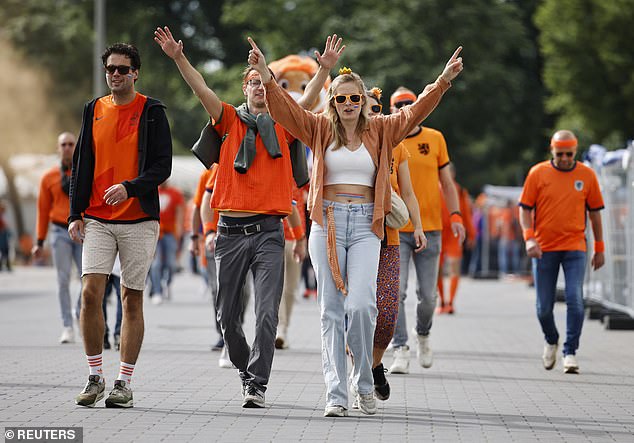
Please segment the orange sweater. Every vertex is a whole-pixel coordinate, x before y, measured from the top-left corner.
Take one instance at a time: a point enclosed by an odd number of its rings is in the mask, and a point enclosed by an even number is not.
[[[38,242],[43,242],[47,236],[49,221],[61,225],[66,225],[70,210],[69,196],[63,192],[61,184],[61,173],[60,166],[55,166],[45,173],[40,182],[40,186],[37,203],[37,215],[36,234]],[[67,175],[70,175],[70,168]]]
[[[439,77],[426,93],[421,93],[414,104],[401,108],[401,112],[390,115],[380,115],[370,119],[361,139],[370,154],[377,169],[374,189],[375,194],[372,230],[382,240],[384,235],[384,217],[391,209],[390,167],[392,156],[392,148],[397,145],[419,124],[432,112],[439,103],[444,93],[451,85]],[[326,150],[333,140],[333,130],[330,120],[323,114],[315,114],[302,108],[272,79],[265,84],[268,109],[273,119],[287,129],[290,133],[312,149],[314,156],[310,192],[308,198],[308,206],[312,220],[323,226],[323,198],[324,158]]]

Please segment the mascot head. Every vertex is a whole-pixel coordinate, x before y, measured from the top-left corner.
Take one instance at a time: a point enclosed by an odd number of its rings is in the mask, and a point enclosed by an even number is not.
[[[318,64],[314,59],[308,56],[290,55],[281,59],[274,61],[269,64],[269,68],[273,71],[279,85],[283,88],[297,101],[303,94],[306,86],[316,73],[318,69]],[[319,112],[325,109],[326,99],[326,92],[330,82],[329,78],[317,99],[312,105],[310,110],[314,112]]]

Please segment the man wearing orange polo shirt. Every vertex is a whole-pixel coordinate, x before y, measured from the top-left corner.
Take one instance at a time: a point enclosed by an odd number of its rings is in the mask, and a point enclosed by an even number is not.
[[[579,367],[576,357],[584,318],[583,285],[586,263],[586,213],[590,220],[594,239],[594,251],[591,261],[593,270],[599,269],[604,263],[604,246],[600,211],[604,206],[596,175],[592,169],[574,160],[577,150],[577,139],[571,131],[561,130],[555,133],[551,140],[552,160],[539,163],[530,169],[520,199],[520,221],[523,231],[527,254],[532,260],[536,292],[536,311],[546,340],[542,358],[545,369],[550,370],[556,365],[559,335],[553,316],[557,279],[560,265],[563,269],[565,278],[565,298],[567,307],[566,338],[563,347],[563,369],[565,373],[578,373]]]
[[[392,344],[394,348],[394,360],[390,368],[391,373],[409,373],[409,352],[405,305],[410,260],[413,260],[417,279],[417,302],[415,331],[417,342],[417,358],[420,365],[425,368],[432,367],[433,355],[430,342],[430,332],[437,299],[436,289],[443,229],[441,211],[440,182],[450,214],[451,231],[461,245],[465,237],[465,232],[459,207],[458,195],[449,168],[450,161],[445,140],[441,132],[431,128],[418,126],[402,142],[411,156],[408,160],[412,184],[419,206],[423,229],[427,238],[427,247],[419,252],[414,252],[417,248],[411,221],[400,230],[400,280],[399,311]],[[418,98],[411,90],[401,87],[392,94],[390,101],[392,113],[400,112],[400,108],[413,102]]]
[[[61,163],[48,170],[41,179],[37,205],[37,223],[36,228],[37,242],[31,252],[36,259],[42,256],[44,243],[51,223],[51,250],[57,274],[57,290],[63,325],[63,330],[60,339],[60,343],[70,343],[74,342],[73,320],[71,311],[71,298],[69,290],[73,260],[81,276],[82,245],[74,242],[69,238],[67,221],[69,213],[69,191],[72,160],[77,138],[71,133],[65,132],[58,136],[57,148]]]
[[[75,241],[83,243],[82,268],[83,288],[82,292],[81,325],[85,351],[90,371],[86,387],[75,399],[77,405],[92,407],[104,397],[105,385],[102,367],[102,351],[104,332],[102,304],[106,282],[118,253],[120,259],[123,315],[120,346],[121,360],[119,374],[106,401],[106,407],[130,408],[134,405],[130,383],[142,343],[144,331],[143,304],[143,291],[150,266],[153,259],[159,234],[159,207],[158,186],[170,176],[172,161],[172,146],[169,126],[162,103],[135,90],[135,83],[140,73],[141,61],[137,48],[129,44],[117,43],[107,48],[102,57],[106,81],[112,94],[90,101],[84,108],[81,134],[74,154],[70,190],[69,236]]]

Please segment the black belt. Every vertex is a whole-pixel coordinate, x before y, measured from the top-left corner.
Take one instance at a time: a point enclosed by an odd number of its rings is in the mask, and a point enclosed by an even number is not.
[[[280,228],[280,217],[270,217],[255,223],[243,225],[227,225],[217,224],[217,232],[226,235],[252,235],[261,232],[273,231]]]
[[[59,227],[67,230],[68,228],[68,224],[62,222],[58,222],[54,221],[51,223]]]

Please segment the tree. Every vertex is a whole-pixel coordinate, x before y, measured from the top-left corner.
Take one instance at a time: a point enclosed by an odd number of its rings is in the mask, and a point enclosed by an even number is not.
[[[544,60],[544,82],[551,93],[546,102],[547,109],[558,116],[557,127],[568,128],[576,132],[582,143],[599,142],[611,147],[622,147],[627,139],[633,137],[634,123],[634,60],[632,53],[634,46],[634,0],[615,0],[607,2],[598,0],[545,0],[537,10],[535,21],[541,32],[539,41]]]

